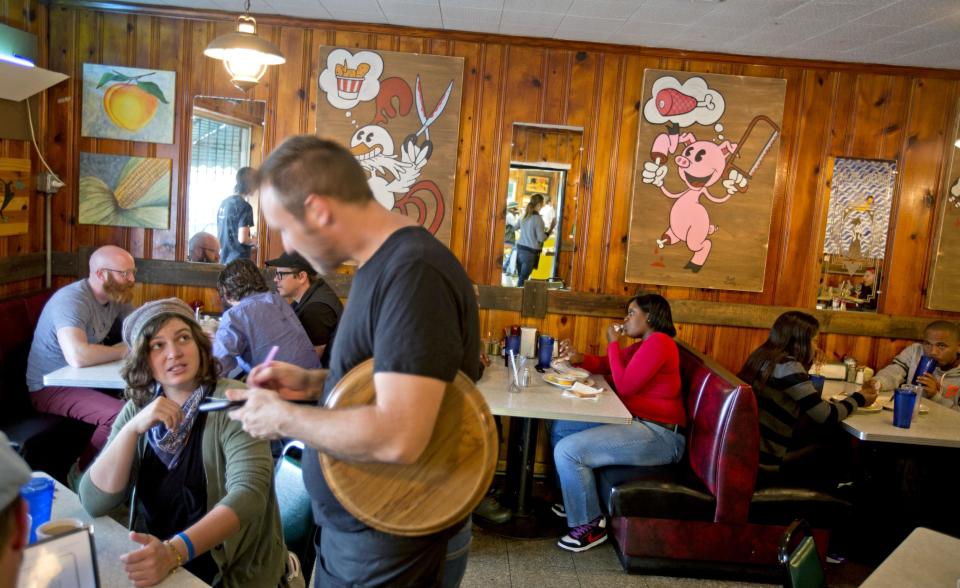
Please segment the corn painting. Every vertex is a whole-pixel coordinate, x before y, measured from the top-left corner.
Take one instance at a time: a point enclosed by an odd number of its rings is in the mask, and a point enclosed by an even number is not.
[[[81,153],[80,159],[79,208],[79,223],[89,224],[164,229],[169,228],[169,216],[171,173],[171,160],[165,159],[132,157]]]
[[[91,64],[83,64],[83,89],[82,136],[160,143],[173,143],[175,81],[175,72],[160,71]]]
[[[18,235],[28,233],[30,195],[29,187],[30,179],[30,159],[4,158],[0,157],[0,236]]]

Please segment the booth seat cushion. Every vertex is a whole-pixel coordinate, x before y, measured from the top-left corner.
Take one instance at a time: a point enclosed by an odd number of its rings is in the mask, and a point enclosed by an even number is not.
[[[599,469],[596,474],[599,491],[605,502],[604,506],[611,517],[634,517],[713,521],[716,509],[716,499],[684,463],[670,466],[640,467],[626,466],[613,466]]]
[[[839,497],[817,490],[808,488],[772,486],[758,489],[754,492],[750,505],[749,522],[758,524],[777,525],[788,525],[795,519],[805,519],[813,528],[829,529],[835,527],[849,516],[852,507],[851,503]]]

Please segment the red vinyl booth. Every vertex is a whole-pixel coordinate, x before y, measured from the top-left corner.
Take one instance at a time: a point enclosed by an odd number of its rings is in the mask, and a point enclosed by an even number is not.
[[[766,488],[755,492],[759,452],[759,433],[756,401],[751,387],[704,355],[679,342],[682,384],[688,415],[686,456],[678,465],[651,467],[607,467],[596,472],[601,502],[610,517],[612,539],[624,569],[636,573],[710,577],[773,578],[779,575],[777,548],[781,535],[795,517],[807,518],[816,527],[834,520],[848,504],[831,496],[804,488]],[[824,529],[814,531],[823,558],[829,536]]]

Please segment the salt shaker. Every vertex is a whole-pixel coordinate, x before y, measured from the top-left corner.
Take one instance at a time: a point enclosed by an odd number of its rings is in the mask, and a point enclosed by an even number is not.
[[[857,363],[855,358],[851,357],[848,357],[843,360],[845,367],[845,381],[851,383],[855,383],[857,375]]]

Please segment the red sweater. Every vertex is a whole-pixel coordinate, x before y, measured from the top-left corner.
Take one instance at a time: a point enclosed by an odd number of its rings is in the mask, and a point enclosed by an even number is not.
[[[635,416],[670,424],[686,425],[686,415],[680,391],[679,354],[676,344],[671,337],[659,332],[654,332],[646,340],[621,349],[618,342],[609,343],[606,356],[585,355],[581,367],[591,372],[612,376],[613,384],[617,393],[629,411]]]

